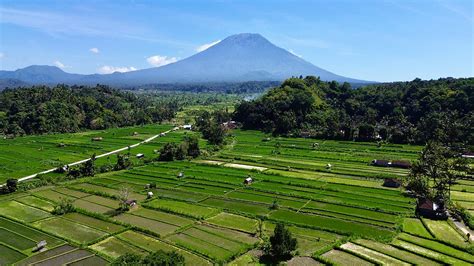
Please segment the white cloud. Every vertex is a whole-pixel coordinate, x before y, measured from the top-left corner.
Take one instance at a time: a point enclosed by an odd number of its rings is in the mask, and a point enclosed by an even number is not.
[[[221,42],[221,40],[219,40],[206,44],[204,44],[195,48],[195,49],[197,52],[201,52]]]
[[[94,47],[95,48],[90,48],[89,51],[93,53],[98,54],[100,52],[99,49]]]
[[[126,72],[138,70],[136,68],[131,66],[129,67],[124,67],[106,66],[107,65],[100,67],[98,70],[99,73],[104,74],[110,74],[116,72],[122,72],[120,73]]]
[[[175,57],[171,57],[165,56],[156,55],[154,56],[149,57],[146,59],[149,64],[156,67],[163,66],[177,61],[179,60]]]
[[[302,56],[296,53],[291,49],[288,49],[289,52],[294,55],[298,57],[302,58]]]
[[[61,62],[57,60],[52,63],[57,67],[63,69],[68,67]]]

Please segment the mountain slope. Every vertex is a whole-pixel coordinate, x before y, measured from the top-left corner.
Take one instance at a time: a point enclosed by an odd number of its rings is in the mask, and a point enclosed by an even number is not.
[[[319,76],[322,80],[329,81],[335,80],[341,82],[345,81],[353,83],[367,83],[364,81],[340,76],[320,68],[285,50],[276,46],[258,34],[243,33],[228,37],[219,43],[199,53],[174,63],[160,67],[146,69],[123,73],[116,73],[105,75],[80,75],[66,73],[56,67],[44,66],[33,66],[14,71],[0,71],[0,78],[11,78],[20,80],[30,83],[59,83],[93,84],[100,83],[115,85],[140,85],[154,83],[185,83],[208,82],[232,82],[282,80],[292,76],[309,75]]]

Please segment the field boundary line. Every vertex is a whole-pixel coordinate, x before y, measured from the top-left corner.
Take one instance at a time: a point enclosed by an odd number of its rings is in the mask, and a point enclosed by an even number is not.
[[[308,204],[312,201],[311,200],[310,198],[304,205],[297,210],[297,213],[299,213],[301,209],[302,209]]]
[[[137,143],[121,148],[105,153],[96,156],[95,158],[99,158],[104,157],[124,151],[133,148],[137,147],[143,144],[145,144],[157,138],[162,134],[167,134],[180,128],[180,126],[178,126],[173,128],[155,135]],[[26,181],[27,180],[32,179],[38,176],[38,175],[47,174],[55,171],[58,167],[40,172],[24,177],[18,179],[18,182]],[[73,166],[84,163],[90,160],[90,158],[89,158],[81,160],[64,165],[63,166],[63,167],[67,166],[68,167]],[[6,183],[2,184],[0,184],[0,188],[6,185]]]

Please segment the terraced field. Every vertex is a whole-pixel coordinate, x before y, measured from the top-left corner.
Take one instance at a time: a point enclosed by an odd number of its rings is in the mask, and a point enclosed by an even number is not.
[[[472,256],[467,250],[471,247],[451,224],[417,219],[414,215],[415,199],[404,196],[401,190],[382,187],[384,177],[402,178],[408,173],[405,169],[373,167],[368,164],[374,159],[412,160],[417,157],[420,147],[401,145],[385,145],[381,147],[371,143],[345,142],[289,138],[269,138],[260,132],[235,130],[232,144],[211,156],[192,161],[152,162],[129,170],[99,174],[94,177],[70,181],[63,184],[0,197],[0,235],[8,236],[13,233],[21,235],[23,231],[7,229],[2,223],[22,226],[42,237],[17,237],[19,243],[3,243],[5,238],[0,238],[0,248],[5,250],[5,260],[12,262],[22,260],[42,261],[39,255],[45,254],[45,259],[52,258],[46,253],[33,254],[30,249],[39,241],[48,238],[48,253],[58,249],[66,264],[105,263],[127,252],[146,253],[162,249],[168,251],[174,250],[181,254],[193,265],[209,265],[215,263],[251,263],[260,243],[271,234],[276,223],[285,223],[298,241],[298,255],[306,257],[295,260],[351,265],[393,264],[397,265],[416,264],[430,265],[474,263]],[[119,191],[125,187],[130,189],[129,199],[137,200],[138,205],[123,213],[117,211]],[[64,198],[69,198],[78,211],[57,217],[51,213],[55,205]],[[168,141],[180,141],[184,133],[180,130],[140,148],[150,152]],[[469,192],[455,191],[454,197],[467,202]],[[250,176],[254,181],[246,186],[242,181]],[[154,182],[158,187],[151,189],[144,188]],[[149,191],[155,194],[150,200],[146,196]],[[177,173],[183,173],[184,177],[178,178]]]
[[[84,159],[90,158],[92,154],[101,154],[137,143],[161,132],[171,129],[172,125],[148,125],[148,126],[111,129],[100,131],[91,131],[69,134],[58,134],[35,136],[20,137],[13,139],[0,139],[0,184],[4,183],[7,178],[18,178],[22,177]],[[156,148],[151,147],[160,144],[156,142],[148,147],[139,147],[133,152],[138,153],[148,152],[148,154]],[[102,137],[102,141],[92,141],[92,138]]]

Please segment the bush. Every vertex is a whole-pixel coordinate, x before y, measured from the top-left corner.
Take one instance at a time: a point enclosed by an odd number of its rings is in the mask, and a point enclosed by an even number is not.
[[[6,187],[10,193],[15,192],[17,189],[18,180],[13,178],[7,180]]]
[[[72,200],[68,198],[61,198],[60,202],[54,207],[54,209],[52,213],[56,215],[62,215],[67,213],[74,212],[75,209],[72,203]]]

